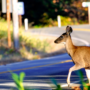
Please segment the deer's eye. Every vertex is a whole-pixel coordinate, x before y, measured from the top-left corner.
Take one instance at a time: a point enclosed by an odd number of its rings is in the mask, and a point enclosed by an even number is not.
[[[62,39],[63,39],[63,36],[59,37]]]

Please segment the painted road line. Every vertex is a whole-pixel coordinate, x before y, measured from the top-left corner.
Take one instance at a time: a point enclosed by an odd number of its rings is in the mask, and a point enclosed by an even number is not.
[[[50,60],[51,59],[57,59],[61,58],[61,60],[58,60],[58,62],[62,62],[61,61],[63,56],[69,55],[67,54],[62,54],[64,55],[59,56],[61,55],[56,56],[48,57],[41,59],[46,62]],[[22,65],[20,62],[14,63],[14,65],[18,65],[18,68],[22,66],[23,66],[23,67],[27,65],[28,66],[29,65],[30,67],[30,61],[24,61],[26,62],[22,62]],[[10,64],[6,65],[6,67],[4,66],[3,65],[0,69],[1,71],[3,67],[5,68],[9,68],[13,67],[13,64]],[[63,61],[67,61],[65,59],[65,57]],[[38,60],[39,62],[41,61],[39,60]],[[52,61],[51,63],[53,63]],[[68,57],[68,59],[69,59],[69,58]],[[28,63],[27,64],[27,62],[28,62]],[[24,63],[24,64],[23,65],[23,63]],[[33,62],[33,64],[34,64],[34,63]],[[37,62],[37,64],[38,64],[38,63]]]
[[[37,83],[38,82],[23,82],[23,84],[25,87],[29,87],[28,86],[33,88],[36,87],[34,88],[39,88],[43,87],[46,88],[44,87],[49,88],[53,88],[50,86],[54,86],[53,89],[55,88],[55,85],[51,83],[48,84],[47,82],[42,83],[44,82],[39,83],[41,82]],[[7,87],[5,86],[12,87],[10,86],[15,87],[16,87],[15,83],[13,82],[10,82],[6,83],[0,83],[0,87],[1,86]],[[76,81],[72,83],[70,83],[71,88],[73,85],[73,87],[76,86],[82,86],[80,84],[76,84],[80,82],[81,81]],[[65,84],[59,83],[59,84],[62,88],[65,87],[63,88],[67,87],[68,89],[68,84],[63,83]],[[87,78],[83,79],[86,80],[87,80]]]
[[[43,90],[45,89],[49,90],[53,90],[49,88],[53,88],[51,86],[53,85],[54,86],[56,85],[45,83],[37,83],[33,82],[35,83],[29,83],[31,82],[27,83],[29,82],[23,82],[24,87],[30,87],[32,89],[42,89],[43,87]],[[12,87],[12,88],[16,87],[15,83],[10,82],[12,83],[9,82],[7,83],[0,84],[0,86],[7,87]],[[55,88],[54,87],[54,89],[55,89]],[[7,90],[7,89],[6,88],[6,90]]]
[[[55,63],[43,65],[31,67],[19,69],[12,70],[12,72],[16,71],[25,70],[38,68],[43,67],[50,66],[63,63],[72,62],[72,60],[65,60],[67,61],[63,61]],[[5,72],[0,72],[0,74],[7,73],[11,71],[3,71]]]
[[[72,82],[74,83],[70,83],[70,85],[73,85],[80,82],[80,80],[76,81]],[[62,85],[60,86],[62,87],[68,87],[68,84],[64,84]],[[84,80],[84,81],[88,79],[86,78],[82,80]]]
[[[71,38],[74,39],[78,41],[83,42],[86,46],[90,46],[89,42],[88,42],[85,40],[79,38],[73,37]],[[51,34],[47,34],[41,33],[44,35],[53,36],[58,37],[60,35]]]
[[[79,38],[73,37],[72,38],[72,39],[77,40],[81,42],[85,43],[86,46],[90,46],[89,42],[88,42],[85,40]]]

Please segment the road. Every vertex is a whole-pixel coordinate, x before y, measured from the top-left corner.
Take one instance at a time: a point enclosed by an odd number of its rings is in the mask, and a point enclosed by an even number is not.
[[[36,88],[42,90],[51,90],[51,85],[52,83],[51,78],[53,78],[60,84],[61,84],[62,87],[66,85],[66,80],[69,68],[73,66],[74,64],[69,60],[72,60],[71,59],[68,54],[61,54],[63,55],[58,55],[54,57],[46,58],[38,60],[28,61],[21,62],[19,63],[10,64],[3,66],[5,65],[0,66],[0,89],[3,90],[10,90],[11,86],[13,88],[15,88],[15,84],[14,84],[12,79],[11,76],[11,74],[7,71],[9,70],[13,71],[15,73],[19,74],[21,72],[25,72],[26,76],[24,80],[24,85],[26,86],[30,86],[32,88]],[[89,45],[90,41],[89,36],[90,36],[90,32],[88,31],[89,29],[89,25],[85,25],[83,26],[71,26],[75,29],[72,35],[73,39],[73,42],[75,42],[75,44],[80,45]],[[33,33],[42,34],[52,35],[56,37],[60,35],[64,32],[65,27],[60,28],[56,27],[52,27],[54,28],[48,28],[38,29],[38,30],[36,29],[32,30],[32,29],[27,32],[29,32]],[[76,81],[78,82],[80,80],[78,76],[77,77],[77,72],[73,72],[72,75],[71,79],[71,83],[75,82]],[[85,78],[86,78],[85,72],[83,68],[82,70]],[[86,30],[87,31],[81,31],[82,28]],[[69,61],[67,61],[68,59]]]
[[[90,43],[90,38],[89,40],[90,34],[90,25],[86,25],[88,24],[84,25],[76,25],[72,26],[73,30],[73,33],[70,35],[73,37],[81,39],[86,41]],[[57,37],[61,35],[61,34],[65,32],[66,26],[64,26],[60,28],[56,27],[45,28],[37,29],[31,29],[28,31],[26,32],[30,32],[34,34],[35,34],[35,33],[40,35],[43,34],[51,36],[49,35],[54,36],[56,36]],[[85,45],[85,44],[80,42],[79,44],[78,42],[75,44],[79,45],[77,44],[81,45]],[[73,42],[79,41],[77,40],[73,40]]]
[[[40,90],[45,90],[42,88],[46,88],[46,90],[47,90],[48,87],[50,89],[51,88],[49,84],[48,83],[52,84],[51,79],[51,78],[55,78],[53,79],[57,80],[58,83],[64,85],[66,82],[67,74],[70,67],[74,65],[72,62],[66,62],[67,60],[71,60],[71,58],[67,55],[69,54],[61,54],[63,55],[54,56],[56,57],[47,58],[39,60],[31,61],[27,61],[19,63],[9,64],[5,66],[3,64],[0,68],[0,86],[1,90],[5,90],[5,89],[2,88],[7,88],[6,90],[10,90],[11,87],[15,87],[15,85],[11,82],[13,82],[11,76],[11,74],[7,71],[9,70],[13,71],[15,73],[19,74],[21,72],[25,72],[26,76],[24,80],[25,86],[31,86],[32,84],[32,88],[40,88]],[[71,82],[77,81],[80,78],[76,75],[75,71],[73,74],[72,72]],[[33,83],[34,85],[38,85],[38,84],[42,86],[33,87]],[[43,87],[42,85],[43,83]]]

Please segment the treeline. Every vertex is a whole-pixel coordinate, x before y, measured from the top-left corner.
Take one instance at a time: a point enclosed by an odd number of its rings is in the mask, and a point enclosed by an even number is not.
[[[22,17],[30,19],[29,20],[29,22],[34,22],[34,24],[44,24],[48,23],[48,19],[51,18],[52,20],[56,20],[57,19],[57,15],[68,16],[72,18],[77,18],[77,20],[87,20],[87,8],[83,8],[82,5],[82,1],[85,1],[83,0],[20,0],[18,1],[23,1],[25,5],[25,15]]]
[[[23,18],[28,18],[30,23],[31,21],[35,26],[35,24],[40,25],[38,24],[43,24],[43,25],[48,23],[49,22],[48,19],[55,20],[57,19],[57,15],[66,16],[68,16],[72,18],[76,18],[78,21],[81,20],[88,20],[87,17],[88,12],[87,14],[87,8],[83,8],[82,6],[82,2],[84,1],[88,1],[86,0],[17,0],[19,1],[23,1],[25,6],[25,15],[22,16],[23,21],[25,19]]]

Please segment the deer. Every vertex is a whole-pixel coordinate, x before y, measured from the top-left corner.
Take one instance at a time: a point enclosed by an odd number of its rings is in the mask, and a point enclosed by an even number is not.
[[[64,33],[55,40],[54,43],[58,44],[58,43],[66,45],[65,46],[65,48],[67,52],[71,58],[74,64],[74,66],[72,66],[69,70],[69,71],[67,78],[67,82],[69,88],[70,86],[70,78],[72,71],[78,70],[84,68],[86,73],[87,79],[88,77],[89,85],[90,83],[90,47],[88,46],[78,46],[74,45],[71,38],[71,34],[73,31],[72,27],[68,26],[66,28],[66,32]]]

